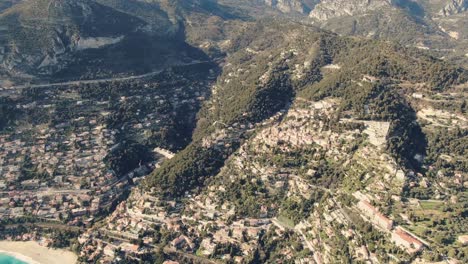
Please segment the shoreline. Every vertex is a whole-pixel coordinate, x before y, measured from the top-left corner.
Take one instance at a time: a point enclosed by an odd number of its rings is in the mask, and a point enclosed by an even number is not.
[[[0,250],[0,254],[7,255],[13,257],[18,260],[25,262],[28,264],[40,264],[40,263],[36,261],[29,257],[28,257],[16,252],[12,252],[3,250]]]
[[[45,247],[40,245],[34,241],[0,241],[0,253],[14,257],[21,261],[25,262],[29,264],[76,264],[77,260],[77,256],[73,252],[61,249],[53,249]]]

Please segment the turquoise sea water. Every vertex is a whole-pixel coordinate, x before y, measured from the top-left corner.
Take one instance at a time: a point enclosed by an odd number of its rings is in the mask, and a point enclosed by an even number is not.
[[[27,264],[27,263],[17,259],[11,256],[0,253],[0,264]]]

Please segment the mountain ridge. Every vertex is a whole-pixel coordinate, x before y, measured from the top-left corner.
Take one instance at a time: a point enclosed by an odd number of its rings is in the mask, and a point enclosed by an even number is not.
[[[161,27],[167,28],[167,31],[162,31],[142,19],[90,0],[69,1],[65,0],[50,1],[42,0],[34,0],[20,3],[6,10],[0,15],[0,19],[3,23],[2,34],[0,40],[2,46],[1,53],[3,71],[19,81],[53,78],[86,78],[107,77],[112,74],[136,73],[140,74],[157,69],[181,60],[202,59],[202,52],[198,52],[177,35],[178,29],[173,29],[168,17],[163,16],[157,19]]]

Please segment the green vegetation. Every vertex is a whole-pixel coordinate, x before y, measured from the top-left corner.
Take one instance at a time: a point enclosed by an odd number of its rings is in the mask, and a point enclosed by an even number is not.
[[[359,40],[344,38],[287,22],[270,19],[261,21],[245,30],[239,37],[233,40],[230,50],[229,65],[225,67],[223,75],[219,77],[217,93],[201,110],[198,116],[199,121],[194,137],[196,142],[214,131],[213,122],[220,121],[230,126],[237,122],[261,122],[286,106],[297,96],[312,100],[318,100],[327,97],[342,97],[341,111],[353,110],[357,118],[388,121],[392,123],[389,138],[388,150],[401,163],[418,169],[422,165],[414,159],[416,154],[425,155],[426,140],[416,120],[415,112],[406,101],[398,86],[400,81],[426,82],[432,90],[442,90],[453,85],[462,83],[468,80],[468,72],[427,55],[417,50],[407,49],[399,45],[369,40]],[[148,186],[165,185],[169,183],[181,184],[180,177],[184,175],[189,178],[189,186],[181,187],[186,191],[204,182],[205,178],[215,174],[223,162],[212,162],[213,149],[199,149],[194,159],[188,155],[195,154],[195,147],[191,146],[188,150],[182,152],[174,160],[183,162],[183,167],[173,160],[164,164],[162,169],[156,170]],[[303,64],[310,61],[311,68],[304,73],[303,81],[293,79],[293,71],[297,64]],[[320,71],[321,67],[330,63],[340,64],[343,69],[323,75]],[[319,173],[325,181],[335,182],[340,178],[328,176],[341,174],[337,171]],[[246,51],[248,47],[262,52],[255,56]],[[218,152],[218,156],[224,159],[227,153]],[[369,75],[370,81],[362,81],[364,75]],[[195,164],[190,165],[188,160],[193,160]],[[201,165],[202,161],[209,163],[205,166]],[[181,188],[172,186],[168,189],[176,189]],[[201,166],[209,168],[200,171]],[[309,43],[308,47],[304,48],[304,43]],[[193,180],[198,177],[204,178],[199,180]]]
[[[313,205],[316,201],[313,199],[305,199],[302,197],[288,197],[282,201],[279,211],[279,215],[278,219],[284,223],[289,227],[292,228],[301,221],[305,219],[310,216],[313,210]],[[315,197],[319,197],[322,195],[318,192],[315,192]]]
[[[310,251],[304,247],[300,241],[300,237],[292,231],[285,231],[279,239],[275,231],[277,227],[273,227],[266,232],[261,234],[258,240],[258,245],[253,254],[246,259],[245,263],[255,264],[256,263],[289,263],[293,259],[305,257],[310,255]],[[287,254],[285,254],[285,248],[289,248],[286,252],[290,252]]]
[[[429,201],[420,200],[420,206],[408,209],[405,209],[409,217],[413,224],[406,227],[430,242],[435,254],[427,254],[423,256],[428,260],[437,259],[441,254],[465,262],[468,260],[468,253],[467,248],[457,242],[458,236],[465,234],[468,223],[467,218],[468,213],[467,208],[468,197],[466,192],[461,192],[456,195],[458,203],[448,203],[441,201]]]
[[[426,159],[426,164],[433,164],[438,168],[445,169],[445,171],[451,171],[455,170],[464,171],[468,170],[468,148],[468,129],[453,129],[441,128],[433,131],[425,131],[428,138],[428,151]],[[449,162],[441,157],[442,154],[448,155],[454,162]]]
[[[0,131],[1,131],[15,124],[15,120],[19,117],[20,113],[20,111],[19,110],[15,108],[15,103],[11,99],[3,97],[0,97]]]
[[[51,175],[45,171],[39,170],[38,167],[33,165],[29,156],[25,156],[23,163],[21,165],[21,173],[18,179],[18,184],[22,181],[35,179],[33,180],[36,180],[47,181],[52,179]]]
[[[420,201],[420,206],[421,206],[423,210],[438,210],[442,209],[443,205],[443,202],[439,201],[422,201],[424,200]]]
[[[223,154],[218,150],[214,148],[210,148],[206,149],[195,143],[192,143],[173,158],[165,162],[162,166],[149,176],[146,182],[146,187],[157,187],[164,195],[175,196],[175,197],[184,195],[186,192],[204,184],[205,179],[209,176],[215,174],[225,161],[221,158]]]
[[[153,160],[153,156],[150,150],[145,146],[131,140],[124,140],[113,148],[104,160],[107,166],[117,173],[117,175],[123,175],[129,172],[133,169],[139,166]]]
[[[240,217],[258,217],[260,213],[261,206],[267,197],[268,199],[268,193],[264,183],[262,181],[255,179],[251,176],[231,183],[226,193],[221,194],[221,201],[225,200],[233,203],[236,209],[236,215]]]

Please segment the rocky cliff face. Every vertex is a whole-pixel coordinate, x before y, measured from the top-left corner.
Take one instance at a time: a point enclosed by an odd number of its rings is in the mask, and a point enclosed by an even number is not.
[[[325,21],[331,18],[345,16],[351,16],[365,13],[371,11],[386,7],[392,6],[391,1],[387,0],[356,0],[352,1],[346,0],[322,0],[310,13],[310,17],[317,20]]]
[[[12,6],[20,1],[21,0],[3,0],[1,1],[0,2],[0,11],[4,10]]]
[[[15,79],[24,76],[35,78],[46,78],[50,76],[60,76],[60,78],[87,78],[106,77],[118,73],[135,73],[135,69],[139,68],[138,72],[142,73],[166,65],[169,61],[168,57],[192,56],[192,49],[186,45],[184,41],[167,32],[172,30],[172,23],[167,15],[155,16],[164,11],[154,12],[153,20],[146,18],[153,13],[138,12],[143,6],[138,5],[127,13],[123,5],[116,4],[115,8],[106,2],[102,4],[91,0],[36,0],[21,2],[0,13],[0,72],[6,72]],[[177,63],[172,59],[170,63]],[[165,26],[162,30],[159,25]]]
[[[300,0],[263,0],[264,3],[269,6],[273,8],[275,8],[284,13],[301,13],[301,14],[305,13],[307,9],[306,8],[305,4]]]
[[[443,16],[448,16],[460,13],[468,10],[468,0],[450,0],[448,4],[438,13]]]
[[[109,40],[122,40],[122,36],[132,33],[144,25],[143,21],[88,0],[74,0],[50,1],[38,0],[36,1],[26,1],[16,5],[0,14],[0,48],[0,55],[4,56],[0,65],[12,72],[21,73],[32,73],[49,74],[62,70],[72,59],[73,54],[78,50],[96,48],[117,43]],[[85,45],[90,40],[99,39],[98,45]]]

